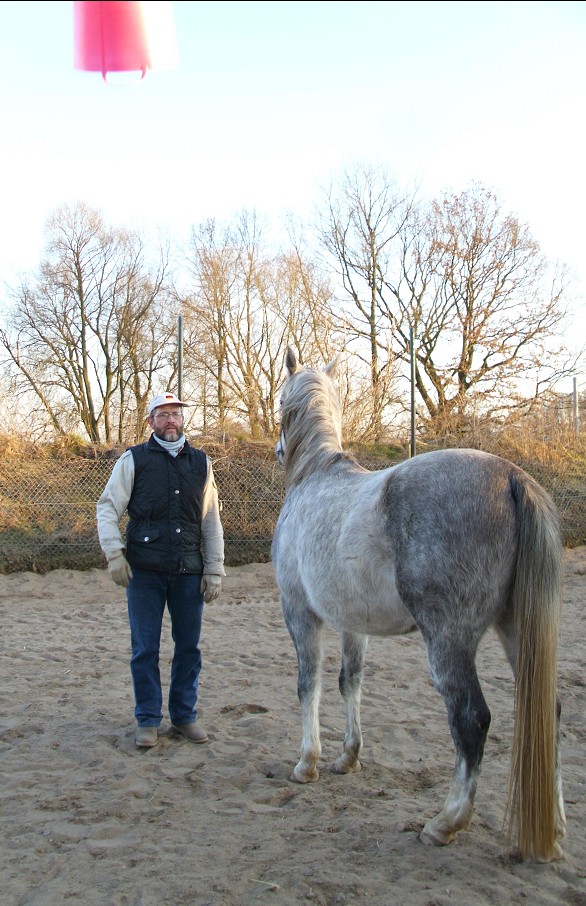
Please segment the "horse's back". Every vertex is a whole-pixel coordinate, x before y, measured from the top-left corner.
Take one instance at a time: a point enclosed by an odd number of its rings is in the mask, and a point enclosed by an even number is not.
[[[521,484],[536,498],[548,499],[547,493],[522,470],[502,458],[476,450],[452,449],[425,453],[384,470],[370,473],[345,460],[312,476],[289,490],[274,534],[273,561],[282,593],[300,597],[333,626],[355,629],[361,625],[368,634],[392,634],[406,630],[414,620],[422,629],[436,610],[452,623],[460,623],[463,631],[474,624],[480,634],[489,625],[503,617],[510,601],[515,572],[520,519],[514,489]]]
[[[428,540],[442,540],[443,545],[459,544],[466,546],[471,543],[493,549],[496,540],[501,546],[511,544],[518,531],[519,510],[517,489],[522,488],[543,511],[553,515],[555,508],[550,496],[529,474],[513,463],[496,455],[473,449],[448,449],[421,454],[388,470],[385,486],[381,490],[389,534],[405,543],[413,540],[425,545]],[[494,537],[496,530],[505,535],[498,539]]]
[[[422,454],[390,470],[382,495],[386,536],[391,539],[398,567],[397,578],[399,592],[410,608],[424,606],[451,593],[451,605],[464,615],[473,611],[484,612],[488,624],[501,616],[509,605],[516,567],[522,509],[519,504],[519,487],[531,498],[543,518],[555,522],[554,506],[548,493],[530,476],[516,465],[498,456],[473,449],[451,449]]]
[[[440,544],[438,555],[455,544],[467,546],[471,544],[493,546],[495,529],[506,530],[502,544],[510,543],[515,530],[516,503],[511,493],[511,474],[522,472],[511,463],[499,457],[476,450],[452,449],[422,454],[388,470],[386,483],[381,493],[388,535],[397,540],[403,551],[406,544],[411,554],[419,546],[429,548],[430,543]]]

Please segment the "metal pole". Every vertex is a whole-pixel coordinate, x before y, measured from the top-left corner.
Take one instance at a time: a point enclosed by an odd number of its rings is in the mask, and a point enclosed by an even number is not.
[[[579,435],[579,407],[578,396],[577,379],[575,376],[573,379],[573,410],[574,426],[576,440]]]
[[[415,367],[414,344],[414,332],[412,327],[410,327],[410,349],[411,383],[411,428],[410,451],[410,457],[414,457],[416,453],[415,424]]]
[[[178,351],[177,356],[178,366],[177,385],[178,389],[177,394],[179,399],[182,399],[183,373],[183,320],[181,314],[178,319]]]

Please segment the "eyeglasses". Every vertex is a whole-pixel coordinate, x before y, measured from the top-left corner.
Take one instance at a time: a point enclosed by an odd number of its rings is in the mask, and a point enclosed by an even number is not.
[[[171,419],[175,420],[179,420],[183,419],[183,413],[180,411],[165,411],[156,413],[153,417],[161,421],[166,421]]]

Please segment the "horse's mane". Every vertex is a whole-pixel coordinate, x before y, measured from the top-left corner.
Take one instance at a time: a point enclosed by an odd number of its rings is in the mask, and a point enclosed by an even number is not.
[[[342,451],[341,428],[341,407],[338,395],[332,382],[324,371],[313,368],[303,368],[290,375],[284,387],[281,402],[281,422],[286,441],[284,463],[288,484],[299,482],[317,469],[326,467],[343,459],[354,461]]]

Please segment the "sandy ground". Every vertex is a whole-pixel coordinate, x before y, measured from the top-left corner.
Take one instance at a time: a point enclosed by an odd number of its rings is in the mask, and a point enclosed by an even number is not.
[[[165,719],[159,745],[143,752],[135,747],[125,596],[104,571],[56,571],[44,576],[28,573],[0,576],[1,641],[0,788],[0,900],[3,906],[74,903],[120,906],[286,904],[377,904],[387,906],[428,906],[517,903],[586,906],[585,764],[586,746],[585,642],[586,548],[568,551],[564,622],[560,650],[560,690],[564,704],[562,752],[568,829],[564,860],[544,866],[510,860],[502,833],[512,726],[512,678],[495,636],[486,637],[479,655],[480,677],[493,717],[471,829],[447,848],[426,848],[418,841],[417,832],[444,802],[453,769],[453,751],[443,704],[430,685],[422,642],[418,637],[370,640],[363,694],[363,771],[342,777],[327,770],[341,749],[344,713],[337,689],[338,646],[336,633],[328,634],[321,716],[323,752],[320,782],[300,787],[287,779],[298,757],[301,730],[296,693],[296,663],[293,647],[283,623],[271,563],[229,569],[221,599],[206,607],[202,645],[204,663],[200,684],[200,717],[210,736],[209,745],[196,746],[172,734]],[[171,648],[167,622],[161,656],[166,691]]]

